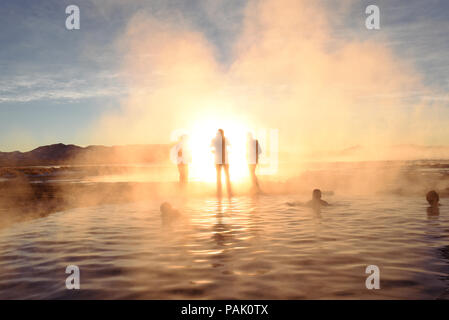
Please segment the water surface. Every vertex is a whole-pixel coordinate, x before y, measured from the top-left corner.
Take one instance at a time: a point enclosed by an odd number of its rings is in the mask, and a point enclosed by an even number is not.
[[[329,200],[336,205],[317,213],[308,208],[286,206],[285,201],[296,200],[286,196],[261,196],[257,198],[241,197],[219,201],[215,198],[199,198],[173,203],[182,210],[184,218],[167,223],[162,222],[159,211],[159,203],[148,202],[80,208],[59,212],[46,217],[14,225],[0,231],[0,298],[43,299],[67,298],[130,299],[395,299],[433,299],[449,297],[449,206],[441,206],[440,217],[428,217],[423,199],[403,197],[379,198],[343,197],[335,196]],[[81,290],[67,290],[65,286],[65,270],[68,265],[77,265],[81,271]],[[369,265],[378,265],[381,273],[380,290],[367,290],[365,268]]]

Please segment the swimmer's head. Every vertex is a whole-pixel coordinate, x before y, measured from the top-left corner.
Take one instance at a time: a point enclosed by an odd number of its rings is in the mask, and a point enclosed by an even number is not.
[[[222,137],[224,137],[224,130],[222,129],[218,129],[217,134],[218,135]]]
[[[321,192],[321,190],[319,189],[314,189],[312,194],[312,198],[318,200],[320,200],[322,195]]]
[[[437,192],[433,190],[431,191],[429,191],[426,195],[426,199],[430,205],[437,205],[439,201],[439,196]]]
[[[172,210],[172,206],[167,202],[165,202],[161,204],[160,209],[161,213],[167,213],[171,211]]]

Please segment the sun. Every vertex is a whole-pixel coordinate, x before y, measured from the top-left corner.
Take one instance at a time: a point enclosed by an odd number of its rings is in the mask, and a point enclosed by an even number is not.
[[[211,146],[211,141],[215,136],[218,129],[223,129],[226,137],[230,144],[228,152],[230,176],[232,182],[243,182],[249,177],[246,155],[246,134],[251,131],[248,126],[236,119],[227,119],[210,117],[206,117],[195,122],[190,129],[187,130],[192,159],[189,170],[189,178],[191,181],[216,182],[216,172],[214,158]]]

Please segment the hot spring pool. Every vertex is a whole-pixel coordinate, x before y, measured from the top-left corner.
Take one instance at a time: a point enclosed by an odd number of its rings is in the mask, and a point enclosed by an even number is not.
[[[53,214],[47,217],[13,225],[0,231],[0,298],[5,299],[226,299],[431,299],[449,298],[449,205],[441,206],[439,217],[428,217],[423,199],[402,197],[380,198],[344,198],[336,196],[328,199],[334,206],[323,208],[320,214],[308,208],[286,206],[285,202],[297,199],[285,196],[261,196],[257,198],[241,197],[219,201],[215,198],[198,198],[172,204],[182,210],[183,218],[169,223],[162,223],[159,211],[159,202],[137,203],[73,209]],[[81,274],[81,290],[67,290],[65,285],[67,265],[79,266]],[[380,290],[368,290],[365,286],[367,265],[377,265],[380,269]]]

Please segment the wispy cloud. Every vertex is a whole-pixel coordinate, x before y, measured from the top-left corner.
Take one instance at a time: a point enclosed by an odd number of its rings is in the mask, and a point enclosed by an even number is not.
[[[126,94],[126,87],[121,83],[119,75],[115,73],[104,73],[94,76],[90,75],[89,78],[79,79],[74,79],[70,77],[54,74],[39,74],[15,76],[7,79],[0,79],[0,103],[22,102],[29,102],[43,100],[77,100],[89,98],[104,97],[112,97]]]

